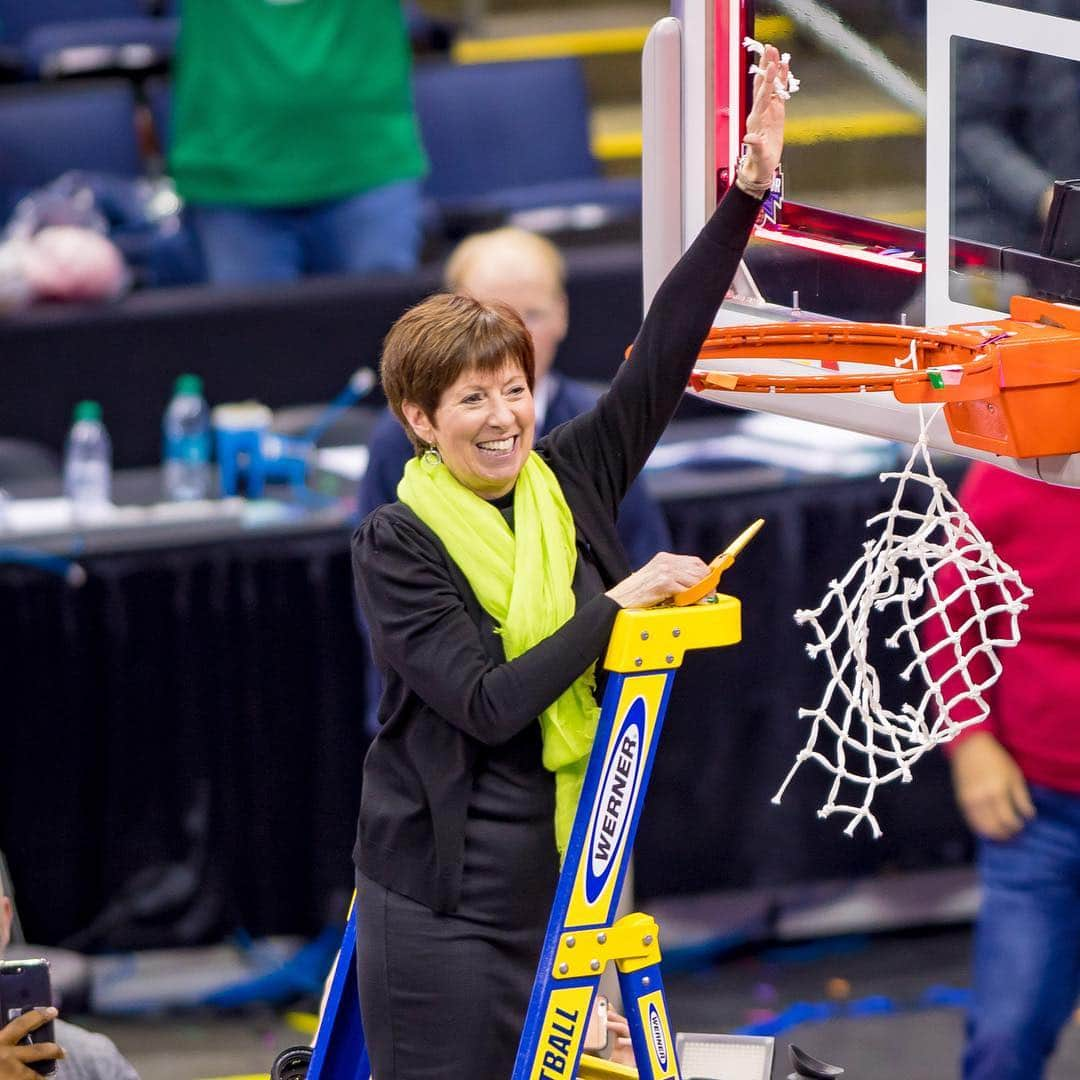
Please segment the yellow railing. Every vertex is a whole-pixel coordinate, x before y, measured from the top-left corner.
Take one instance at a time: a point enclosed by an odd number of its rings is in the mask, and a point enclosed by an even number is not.
[[[785,132],[785,143],[789,146],[807,146],[821,143],[922,135],[925,130],[924,118],[897,110],[867,113],[834,115],[829,114],[788,120]],[[629,160],[641,156],[642,140],[640,131],[596,133],[591,141],[594,156],[603,161]]]
[[[463,38],[454,43],[451,55],[455,62],[462,64],[501,62],[567,56],[589,56],[634,53],[641,51],[650,28],[646,26],[585,30],[495,38]],[[764,40],[782,40],[792,34],[792,22],[784,16],[767,16],[757,20],[757,35]]]

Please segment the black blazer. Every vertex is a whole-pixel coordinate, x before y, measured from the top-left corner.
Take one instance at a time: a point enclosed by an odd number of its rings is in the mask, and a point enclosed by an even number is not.
[[[579,596],[576,614],[557,632],[515,660],[507,663],[492,623],[436,535],[401,503],[382,505],[365,519],[353,538],[353,562],[358,601],[371,632],[373,651],[385,685],[378,715],[382,725],[366,757],[354,861],[366,877],[439,911],[454,911],[460,892],[465,822],[476,764],[484,746],[500,746],[528,732],[541,711],[601,656],[619,607],[605,595]],[[614,525],[619,502],[647,459],[679,403],[702,342],[734,274],[761,203],[734,188],[660,288],[635,342],[633,353],[594,408],[550,432],[535,447],[556,474],[575,520],[579,557],[594,565],[606,591],[630,572]]]

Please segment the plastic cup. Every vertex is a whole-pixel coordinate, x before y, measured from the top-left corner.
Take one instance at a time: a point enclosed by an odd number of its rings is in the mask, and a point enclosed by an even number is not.
[[[266,405],[253,401],[218,405],[213,410],[211,416],[215,437],[217,458],[219,464],[221,492],[224,497],[238,495],[242,486],[248,498],[259,498],[263,492],[265,477],[261,440],[269,429],[273,413]]]

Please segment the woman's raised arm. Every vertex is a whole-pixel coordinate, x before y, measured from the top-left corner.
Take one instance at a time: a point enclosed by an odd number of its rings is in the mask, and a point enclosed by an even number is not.
[[[552,445],[555,453],[569,453],[585,459],[599,486],[612,485],[608,495],[616,505],[651,453],[679,403],[701,347],[734,276],[760,209],[760,199],[770,184],[782,151],[785,103],[777,88],[787,83],[788,71],[774,46],[767,46],[761,64],[764,71],[755,77],[753,105],[747,121],[746,155],[739,165],[737,181],[702,230],[660,286],[635,341],[628,363],[624,363],[594,410],[565,425]]]

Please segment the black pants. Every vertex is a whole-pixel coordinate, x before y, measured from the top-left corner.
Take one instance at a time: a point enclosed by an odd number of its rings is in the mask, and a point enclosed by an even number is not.
[[[358,978],[362,1017],[374,1080],[510,1080],[546,925],[496,926],[460,914],[440,914],[357,874],[358,931],[357,936]]]

